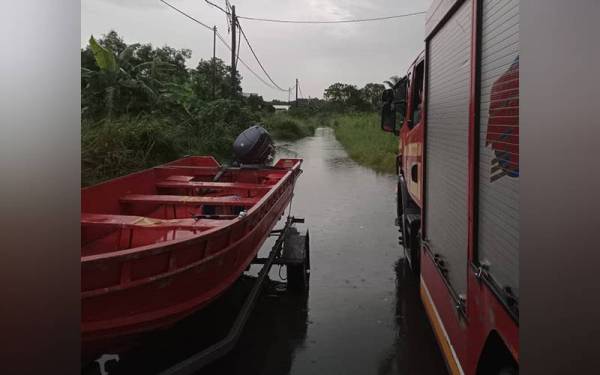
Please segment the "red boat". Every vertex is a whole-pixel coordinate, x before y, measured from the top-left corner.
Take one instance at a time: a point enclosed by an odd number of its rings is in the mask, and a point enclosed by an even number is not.
[[[301,172],[301,159],[281,159],[272,167],[246,168],[223,168],[213,157],[193,156],[82,189],[81,238],[81,283],[82,315],[81,322],[83,353],[101,354],[103,350],[126,337],[169,326],[187,315],[204,307],[228,289],[250,264],[291,200],[296,179]]]

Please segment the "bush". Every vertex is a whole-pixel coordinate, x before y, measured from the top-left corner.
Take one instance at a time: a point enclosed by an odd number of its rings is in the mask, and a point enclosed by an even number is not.
[[[314,134],[315,124],[310,119],[304,119],[300,120],[293,117],[288,114],[279,112],[281,113],[276,113],[270,116],[265,117],[264,123],[265,127],[275,139],[290,141],[313,135]]]
[[[165,122],[148,117],[134,118],[124,117],[114,121],[103,120],[96,123],[82,120],[82,184],[87,185],[145,168],[177,157],[178,153],[175,138],[175,133]]]
[[[171,116],[141,115],[135,117],[123,116],[111,121],[107,119],[96,122],[82,119],[82,185],[88,185],[170,161],[186,155],[211,155],[224,162],[228,161],[232,154],[233,142],[239,133],[259,120],[258,116],[242,106],[236,100],[220,99],[206,104],[197,115],[188,115],[186,121],[175,123]]]
[[[260,121],[259,115],[242,106],[238,101],[227,99],[220,99],[207,103],[199,112],[195,121],[196,125],[195,132],[192,142],[194,146],[190,148],[190,153],[207,153],[222,159],[227,159],[231,157],[232,153],[232,146],[235,139],[242,131]]]

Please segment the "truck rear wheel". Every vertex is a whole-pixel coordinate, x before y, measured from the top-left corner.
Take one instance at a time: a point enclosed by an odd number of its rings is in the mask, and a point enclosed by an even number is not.
[[[420,220],[413,220],[420,215],[420,209],[411,199],[408,194],[404,178],[400,176],[398,184],[398,218],[399,230],[402,236],[402,245],[407,259],[411,269],[415,275],[419,275],[420,269]]]

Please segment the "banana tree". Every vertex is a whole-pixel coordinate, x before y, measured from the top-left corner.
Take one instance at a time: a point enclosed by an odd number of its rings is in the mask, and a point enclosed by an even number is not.
[[[134,44],[126,47],[120,54],[116,55],[108,48],[100,45],[93,36],[88,40],[99,70],[93,70],[82,67],[82,82],[84,91],[89,95],[83,98],[84,112],[92,107],[92,112],[104,112],[110,120],[115,112],[127,113],[132,106],[137,105],[152,109],[159,98],[161,89],[164,85],[160,78],[162,72],[172,68],[171,64],[163,62],[157,57],[150,61],[134,65],[130,62],[139,44]]]

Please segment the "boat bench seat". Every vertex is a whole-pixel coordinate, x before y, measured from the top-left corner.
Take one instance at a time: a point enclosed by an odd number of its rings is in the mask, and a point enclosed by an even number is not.
[[[197,220],[193,218],[171,219],[159,219],[146,217],[142,216],[82,213],[80,222],[82,226],[96,226],[130,228],[149,228],[172,229],[207,229],[227,225],[227,221],[223,220],[201,219]]]
[[[164,180],[169,181],[174,181],[187,182],[192,180],[196,177],[193,176],[183,175],[173,175],[169,176]]]
[[[163,166],[159,166],[152,168],[156,171],[166,173],[177,173],[180,175],[189,175],[193,177],[198,176],[213,176],[217,174],[221,169],[220,167],[209,167],[195,166],[173,165],[165,165]]]
[[[271,187],[271,185],[247,183],[227,182],[213,182],[193,181],[169,180],[157,182],[155,187],[162,188],[184,188],[188,189],[195,188],[217,189],[221,189],[225,190],[228,189],[257,190],[268,191]]]
[[[193,196],[169,195],[155,195],[131,194],[120,198],[120,202],[133,204],[170,205],[199,206],[204,205],[231,206],[252,207],[260,198],[244,198],[237,196],[223,196],[215,197]]]

